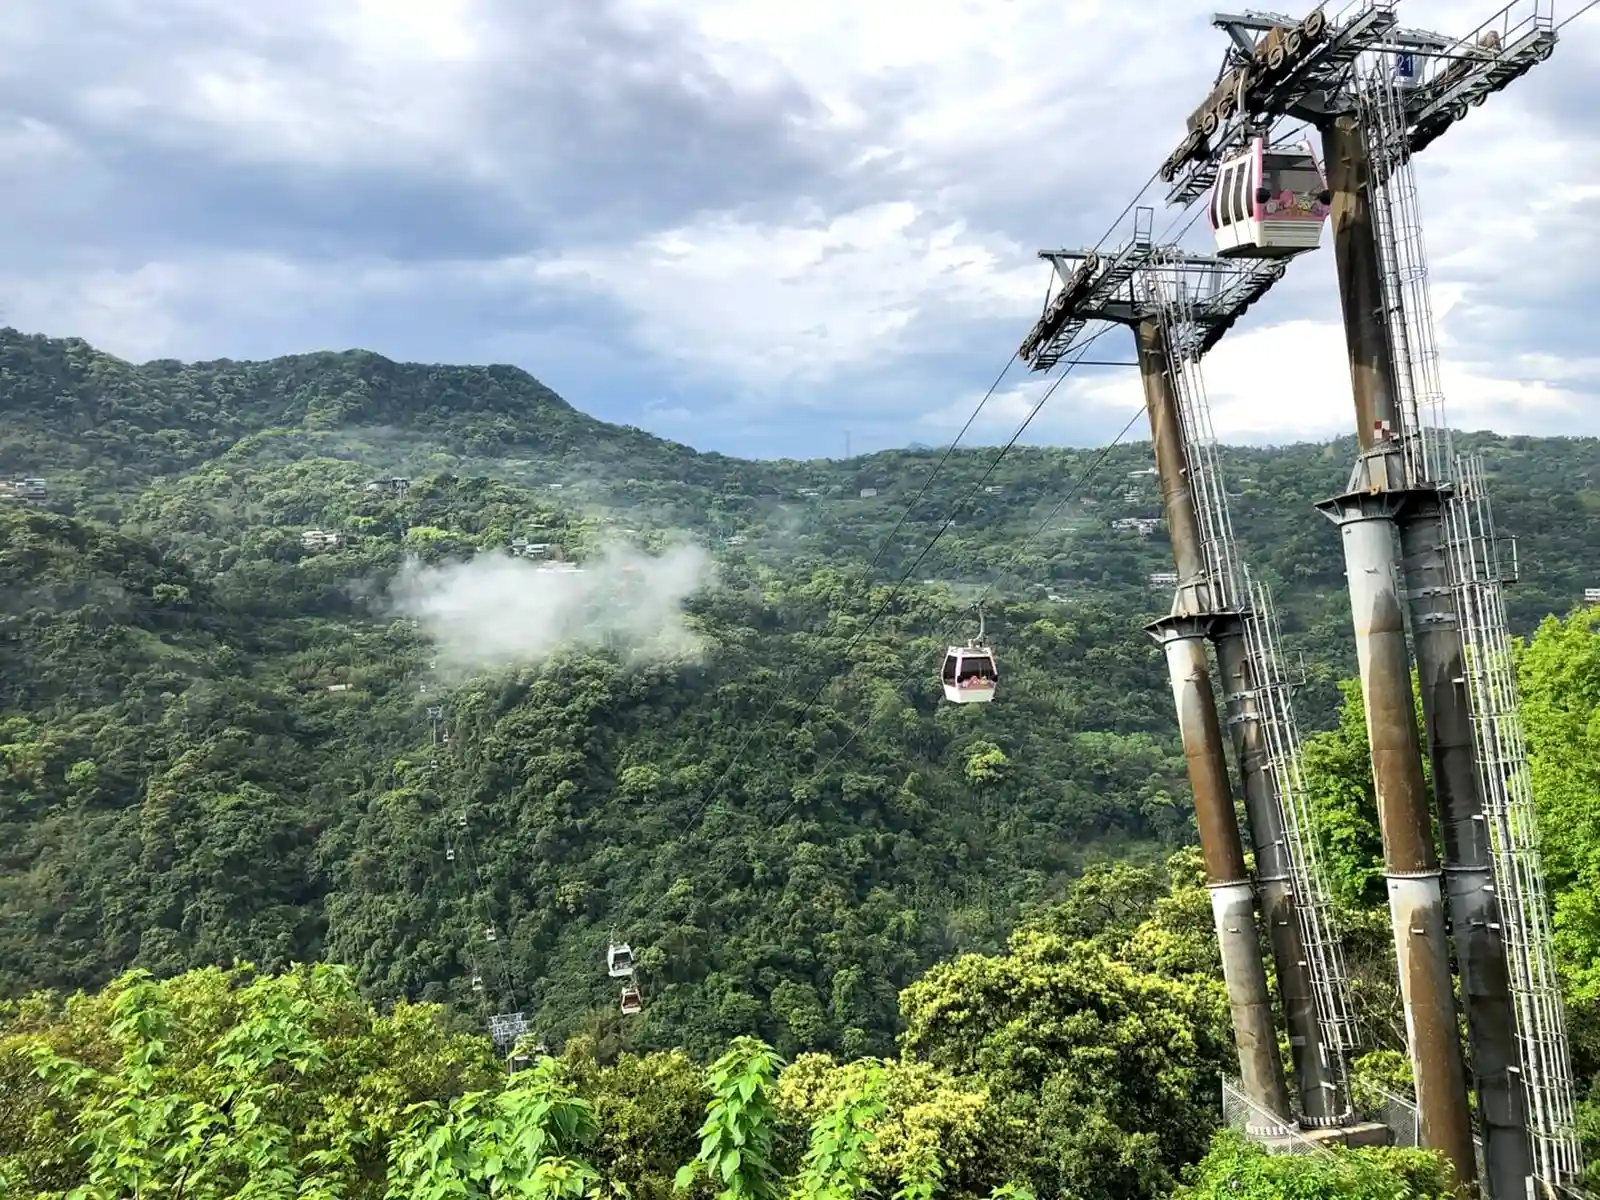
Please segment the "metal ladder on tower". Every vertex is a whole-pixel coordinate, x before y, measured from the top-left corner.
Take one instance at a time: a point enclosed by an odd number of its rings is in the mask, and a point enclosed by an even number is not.
[[[1163,249],[1152,253],[1144,279],[1163,331],[1167,368],[1177,405],[1184,438],[1189,483],[1200,527],[1213,606],[1219,610],[1242,606],[1238,554],[1210,413],[1209,401],[1199,355],[1202,333],[1194,317],[1190,275]],[[1213,288],[1220,280],[1214,273],[1207,277]]]
[[[1513,648],[1504,604],[1503,585],[1515,578],[1515,568],[1504,569],[1480,457],[1458,458],[1456,489],[1445,509],[1447,545],[1457,597],[1467,685],[1495,884],[1508,963],[1522,1069],[1522,1087],[1536,1178],[1554,1193],[1580,1182],[1584,1166],[1575,1128],[1576,1099],[1560,984],[1555,968],[1530,769],[1520,715]]]
[[[1455,456],[1445,418],[1425,252],[1400,85],[1387,55],[1372,55],[1359,66],[1358,109],[1367,129],[1372,170],[1371,203],[1404,418],[1408,469],[1415,484],[1441,484],[1454,477],[1443,504],[1445,538],[1464,651],[1464,679],[1474,732],[1496,893],[1501,915],[1522,1066],[1522,1087],[1537,1179],[1552,1191],[1574,1186],[1582,1175],[1582,1157],[1575,1131],[1576,1097],[1539,857],[1536,815],[1516,687],[1514,659],[1503,595],[1508,576],[1502,567],[1481,458]]]
[[[1245,640],[1254,668],[1260,706],[1270,754],[1269,766],[1284,816],[1284,826],[1290,845],[1298,914],[1314,992],[1327,1067],[1347,1101],[1349,1061],[1358,1045],[1356,1024],[1349,996],[1349,981],[1332,894],[1320,857],[1308,792],[1302,773],[1302,744],[1292,702],[1295,683],[1286,669],[1276,608],[1268,588],[1243,569],[1248,608],[1244,623]]]
[[[1367,137],[1371,167],[1369,199],[1378,250],[1387,321],[1395,365],[1401,428],[1393,431],[1402,441],[1412,484],[1441,483],[1453,465],[1449,431],[1445,421],[1421,219],[1407,141],[1408,131],[1401,87],[1388,55],[1374,55],[1364,62],[1357,91],[1358,113]]]

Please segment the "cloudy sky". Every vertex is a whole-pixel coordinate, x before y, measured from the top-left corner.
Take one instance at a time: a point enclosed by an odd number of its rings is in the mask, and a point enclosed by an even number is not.
[[[951,438],[1037,314],[1049,277],[1036,249],[1093,243],[1170,148],[1214,72],[1224,39],[1201,4],[1083,0],[105,0],[10,0],[0,43],[0,320],[26,330],[83,337],[123,357],[248,358],[359,345],[401,360],[518,363],[587,411],[707,448],[752,455],[827,454]],[[1600,434],[1600,351],[1589,331],[1600,308],[1600,9],[1566,27],[1557,55],[1447,133],[1419,167],[1452,425],[1512,432]],[[1217,432],[1230,441],[1276,441],[1339,434],[1351,427],[1330,253],[1308,257],[1207,361]],[[1084,445],[1108,441],[1139,403],[1134,372],[1113,367],[1075,373],[1030,429],[1029,440]],[[1403,0],[1404,23],[1466,33],[1499,4]],[[994,397],[968,440],[1003,442],[1035,393],[1014,374]],[[1108,358],[1132,357],[1127,334],[1102,339]]]

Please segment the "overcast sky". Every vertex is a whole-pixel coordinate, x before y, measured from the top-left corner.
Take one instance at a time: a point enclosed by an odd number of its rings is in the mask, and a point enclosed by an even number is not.
[[[951,438],[1037,314],[1049,277],[1036,249],[1092,243],[1170,149],[1214,73],[1224,40],[1200,4],[1054,0],[10,0],[0,45],[0,320],[28,331],[80,336],[125,358],[248,358],[361,346],[401,360],[517,363],[583,410],[702,447],[747,455],[840,454],[849,430],[854,451]],[[1600,355],[1591,328],[1600,305],[1600,9],[1568,26],[1555,56],[1451,130],[1418,166],[1452,425],[1512,432],[1600,434]],[[1309,256],[1207,361],[1217,432],[1231,442],[1322,438],[1351,429],[1331,254]],[[1043,411],[1028,440],[1083,445],[1108,441],[1139,403],[1134,372],[1111,368],[1076,374]],[[1404,0],[1403,22],[1463,34],[1497,6]],[[1013,375],[968,440],[1003,442],[1025,411],[1032,387]],[[1102,339],[1108,358],[1131,358],[1129,336]]]

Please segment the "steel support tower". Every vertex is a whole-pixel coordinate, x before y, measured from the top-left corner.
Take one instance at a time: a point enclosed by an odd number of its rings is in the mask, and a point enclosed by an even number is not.
[[[1056,365],[1088,320],[1125,324],[1134,331],[1157,467],[1178,579],[1170,613],[1147,628],[1166,653],[1212,895],[1245,1092],[1259,1111],[1321,1129],[1347,1126],[1352,1118],[1344,1070],[1350,1034],[1343,968],[1301,803],[1297,803],[1298,743],[1273,626],[1261,618],[1238,560],[1198,362],[1201,356],[1283,273],[1283,264],[1232,263],[1151,244],[1149,209],[1136,214],[1134,240],[1110,257],[1083,251],[1046,252],[1063,284],[1019,351],[1035,371]],[[1255,888],[1247,874],[1205,645],[1215,645],[1230,727],[1239,761],[1256,865]],[[1255,930],[1256,893],[1268,928],[1295,1068],[1296,1102],[1290,1105],[1277,1058],[1275,1028]]]
[[[1441,410],[1421,236],[1408,160],[1480,103],[1550,55],[1556,43],[1555,24],[1544,0],[1515,1],[1462,39],[1397,27],[1393,0],[1363,0],[1330,19],[1319,9],[1299,22],[1272,14],[1217,15],[1233,42],[1211,93],[1190,118],[1188,133],[1161,169],[1172,203],[1190,203],[1209,189],[1223,157],[1250,136],[1267,136],[1281,117],[1304,121],[1321,132],[1331,191],[1333,237],[1357,420],[1358,458],[1347,492],[1318,506],[1341,526],[1402,990],[1424,1143],[1444,1151],[1464,1185],[1477,1174],[1446,940],[1445,900],[1460,971],[1491,1198],[1521,1197],[1534,1177],[1553,1188],[1568,1182],[1576,1146],[1561,1122],[1570,1088],[1557,992],[1551,1012],[1548,935],[1521,885],[1507,937],[1503,895],[1527,878],[1532,846],[1531,801],[1516,815],[1515,772],[1486,768],[1481,744],[1504,705],[1505,688],[1490,686],[1492,654],[1467,655],[1474,644],[1497,645],[1504,623],[1470,621],[1464,643],[1460,606],[1478,595],[1461,569],[1477,538],[1449,481],[1454,467]],[[1443,864],[1436,862],[1415,726],[1406,627],[1416,654],[1444,851]],[[1540,1084],[1524,1072],[1529,1055],[1543,1056]],[[1542,1125],[1530,1142],[1525,1116],[1529,1110]]]

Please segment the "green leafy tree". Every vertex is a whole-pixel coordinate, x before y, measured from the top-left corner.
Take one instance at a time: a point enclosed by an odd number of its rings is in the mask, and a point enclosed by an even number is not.
[[[0,1110],[0,1177],[28,1194],[57,1195],[87,1187],[113,1190],[137,1176],[153,1187],[182,1180],[188,1195],[221,1194],[252,1171],[263,1181],[293,1179],[297,1188],[334,1188],[353,1198],[382,1195],[389,1141],[398,1134],[408,1105],[499,1079],[487,1041],[451,1032],[437,1006],[400,1004],[387,1014],[373,1011],[344,969],[317,965],[266,977],[246,967],[225,972],[212,969],[158,982],[142,972],[129,973],[98,996],[38,997],[0,1008],[0,1086],[9,1101]]]
[[[813,1122],[800,1176],[794,1190],[797,1195],[808,1200],[855,1200],[876,1191],[868,1176],[868,1151],[877,1139],[871,1126],[884,1115],[885,1106],[878,1094],[883,1081],[882,1069],[870,1071],[859,1090],[846,1091],[835,1099],[833,1107]]]
[[[1032,1131],[1018,1172],[1035,1191],[1114,1200],[1158,1195],[1171,1186],[1180,1165],[1198,1158],[1212,1124],[1221,1073],[1229,1066],[1231,1046],[1214,1005],[1194,986],[1138,971],[1097,950],[1042,933],[1018,933],[1005,956],[966,956],[935,968],[902,993],[906,1052],[985,1086],[1005,1114]]]
[[[529,1069],[517,1073],[506,1088],[498,1093],[470,1092],[444,1105],[432,1101],[413,1108],[403,1135],[392,1143],[388,1200],[432,1200],[448,1196],[471,1198],[512,1194],[552,1200],[572,1200],[601,1194],[601,1173],[581,1155],[593,1142],[598,1132],[592,1105],[574,1094],[560,1061],[543,1056]]]
[[[1218,1134],[1211,1149],[1194,1173],[1194,1179],[1175,1191],[1173,1200],[1278,1200],[1290,1196],[1301,1200],[1449,1200],[1456,1195],[1443,1156],[1424,1150],[1334,1148],[1317,1155],[1271,1154],[1229,1130]]]
[[[174,1033],[175,1015],[161,988],[142,973],[126,977],[112,1004],[109,1035],[123,1049],[115,1072],[105,1072],[57,1056],[45,1044],[33,1047],[36,1068],[63,1099],[77,1102],[75,1149],[84,1156],[84,1182],[68,1194],[84,1200],[163,1193],[175,1197],[337,1197],[347,1193],[341,1176],[353,1165],[350,1144],[308,1149],[296,1146],[293,1131],[277,1116],[286,1092],[322,1061],[323,1051],[310,1029],[310,1002],[260,984],[250,1019],[233,1027],[217,1041],[212,1059],[198,1071],[181,1075],[175,1071],[166,1040]]]
[[[678,1190],[687,1190],[704,1177],[716,1190],[717,1200],[775,1200],[781,1170],[775,1162],[780,1116],[775,1099],[775,1088],[782,1061],[764,1042],[741,1036],[706,1072],[711,1096],[700,1131],[701,1145],[694,1159],[679,1170],[675,1183]]]

